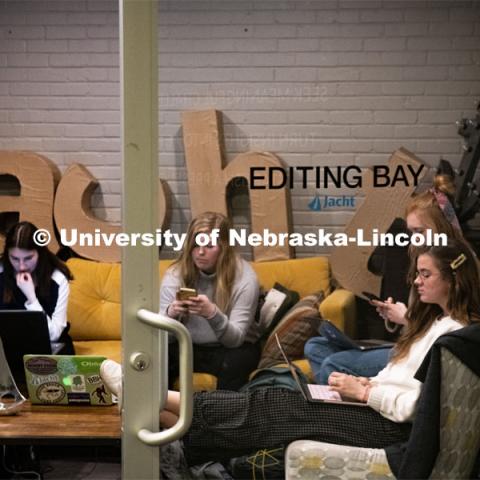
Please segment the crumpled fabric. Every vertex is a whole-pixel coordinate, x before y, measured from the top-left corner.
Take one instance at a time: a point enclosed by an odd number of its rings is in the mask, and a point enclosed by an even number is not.
[[[183,448],[183,443],[179,440],[177,440],[161,447],[160,448],[160,478],[164,480],[191,480],[195,477],[191,476],[190,471],[185,459]]]

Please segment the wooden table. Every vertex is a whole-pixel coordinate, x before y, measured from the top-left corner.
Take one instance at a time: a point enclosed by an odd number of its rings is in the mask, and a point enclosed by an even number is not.
[[[121,437],[121,419],[116,405],[99,407],[93,406],[33,406],[27,401],[18,415],[10,416],[0,416],[0,444],[27,444],[34,445],[38,444],[85,445],[119,445]]]

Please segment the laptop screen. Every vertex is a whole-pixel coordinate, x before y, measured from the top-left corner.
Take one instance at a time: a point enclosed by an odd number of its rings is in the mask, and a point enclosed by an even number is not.
[[[39,311],[15,310],[0,310],[0,337],[2,341],[6,358],[17,385],[25,384],[25,377],[23,365],[23,356],[26,354],[52,354],[47,319],[44,313]]]

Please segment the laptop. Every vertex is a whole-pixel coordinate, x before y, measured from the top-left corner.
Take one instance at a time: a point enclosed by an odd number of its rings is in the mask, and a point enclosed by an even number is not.
[[[343,332],[336,327],[333,323],[328,320],[322,320],[319,329],[319,333],[333,343],[345,349],[354,349],[363,351],[376,349],[389,348],[393,348],[394,343],[383,340],[374,339],[364,340],[354,340],[349,337]]]
[[[112,396],[104,384],[100,376],[100,365],[107,358],[102,356],[80,355],[24,355],[25,374],[29,397],[32,404],[51,405],[91,405],[100,406],[112,405]]]
[[[2,340],[6,358],[13,376],[19,388],[25,383],[25,378],[23,364],[23,356],[26,354],[52,354],[47,319],[44,312],[39,311],[17,310],[0,310],[0,337]]]
[[[279,349],[304,399],[309,402],[320,403],[328,403],[348,405],[352,405],[362,407],[366,407],[367,403],[343,400],[338,392],[331,390],[328,385],[309,384],[304,381],[299,376],[295,368],[295,367],[287,356],[276,333],[275,334],[275,338]]]

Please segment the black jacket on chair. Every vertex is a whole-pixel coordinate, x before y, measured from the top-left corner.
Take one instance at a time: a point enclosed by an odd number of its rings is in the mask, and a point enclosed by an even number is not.
[[[446,348],[480,378],[480,324],[476,323],[469,326],[442,336],[437,339],[414,377],[424,383],[410,437],[407,443],[393,445],[385,449],[391,470],[397,479],[429,479],[439,451],[440,413],[441,354],[441,347]]]

